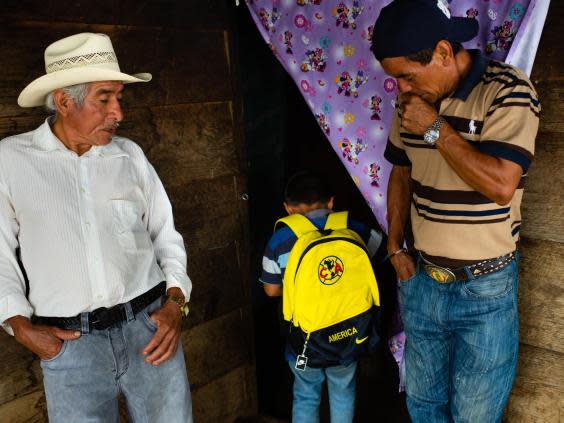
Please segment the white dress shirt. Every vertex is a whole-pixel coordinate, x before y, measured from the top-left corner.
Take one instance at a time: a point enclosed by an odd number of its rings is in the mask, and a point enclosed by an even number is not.
[[[48,120],[34,131],[4,139],[0,143],[0,322],[10,332],[5,320],[16,315],[29,317],[33,315],[68,317],[83,312],[127,302],[165,280],[167,288],[180,287],[188,300],[192,284],[186,272],[186,253],[181,235],[175,230],[171,205],[160,179],[139,146],[127,138],[116,137],[106,146],[94,146],[81,156],[68,149],[52,132]],[[29,298],[25,297],[25,281],[16,259],[16,250],[18,246],[30,287]]]

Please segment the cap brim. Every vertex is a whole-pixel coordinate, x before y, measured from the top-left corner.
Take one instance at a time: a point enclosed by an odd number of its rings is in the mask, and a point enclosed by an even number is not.
[[[452,17],[450,20],[450,26],[449,39],[452,41],[464,42],[468,41],[472,39],[478,34],[479,30],[479,25],[478,20],[464,17]]]
[[[18,105],[21,107],[34,107],[43,105],[47,95],[54,90],[78,84],[91,82],[106,81],[119,81],[125,84],[140,82],[149,82],[152,78],[151,73],[141,73],[130,75],[121,72],[104,69],[83,67],[77,68],[67,69],[47,74],[33,81],[23,89],[18,98]]]

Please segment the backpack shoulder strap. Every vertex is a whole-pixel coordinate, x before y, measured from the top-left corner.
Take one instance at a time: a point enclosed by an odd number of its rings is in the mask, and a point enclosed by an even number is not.
[[[348,221],[348,214],[347,210],[342,212],[329,213],[324,229],[330,229],[334,230],[339,229],[346,229]]]
[[[319,229],[306,217],[300,214],[296,213],[285,217],[278,220],[275,224],[275,230],[279,223],[283,223],[287,225],[294,233],[298,238],[304,234],[308,232],[315,231]]]

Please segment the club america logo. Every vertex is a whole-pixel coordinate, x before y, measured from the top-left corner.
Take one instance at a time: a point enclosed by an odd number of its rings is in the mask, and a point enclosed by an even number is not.
[[[332,285],[336,283],[341,277],[344,271],[344,265],[341,259],[335,256],[328,256],[321,261],[319,265],[319,269],[318,273],[320,281],[325,285]]]

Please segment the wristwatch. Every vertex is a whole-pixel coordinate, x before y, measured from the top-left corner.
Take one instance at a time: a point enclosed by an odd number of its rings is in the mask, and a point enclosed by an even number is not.
[[[167,297],[167,301],[171,301],[178,305],[180,311],[183,318],[187,317],[189,313],[189,308],[187,303],[184,298],[185,297],[178,297],[174,295],[168,295]]]
[[[446,122],[444,118],[440,116],[438,116],[431,126],[426,130],[423,136],[423,140],[429,145],[434,145],[439,138],[440,134],[440,130],[443,124]]]

